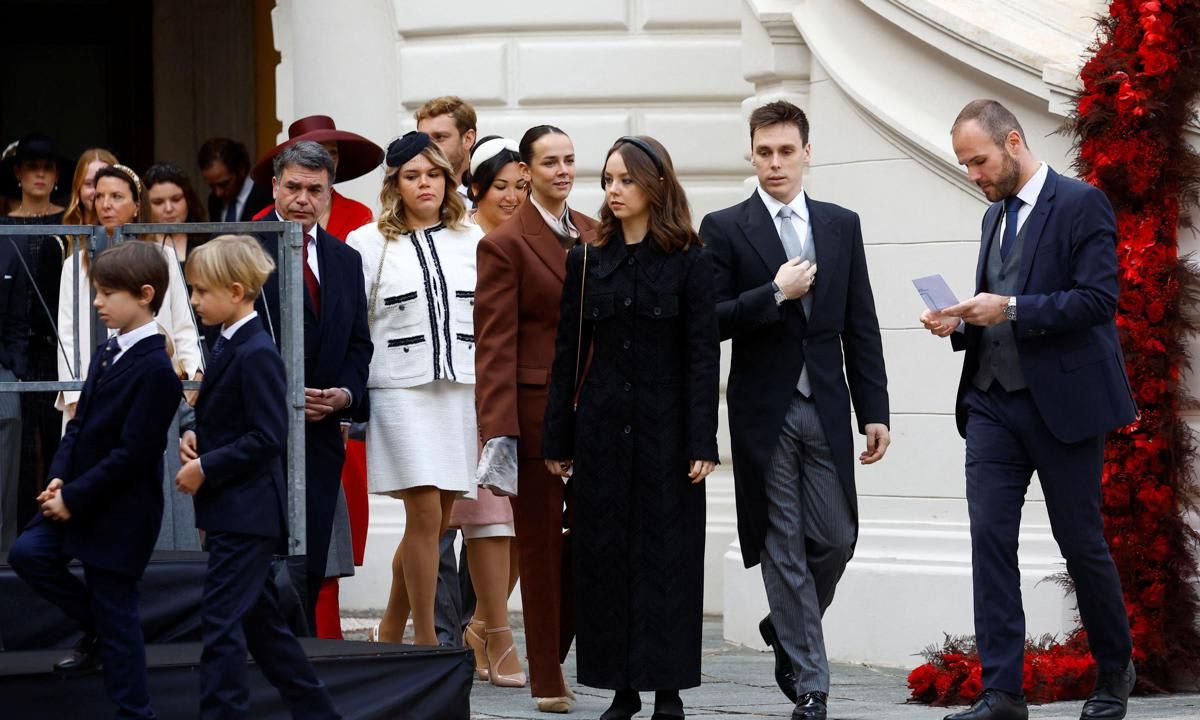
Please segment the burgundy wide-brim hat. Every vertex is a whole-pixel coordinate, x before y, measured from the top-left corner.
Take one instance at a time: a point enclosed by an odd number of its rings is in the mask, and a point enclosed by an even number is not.
[[[384,149],[361,135],[337,129],[331,116],[313,115],[296,120],[288,128],[289,139],[278,145],[260,159],[250,175],[256,184],[270,185],[273,174],[273,159],[285,148],[299,141],[328,142],[338,142],[338,157],[336,183],[347,181],[364,175],[379,166],[384,158]]]

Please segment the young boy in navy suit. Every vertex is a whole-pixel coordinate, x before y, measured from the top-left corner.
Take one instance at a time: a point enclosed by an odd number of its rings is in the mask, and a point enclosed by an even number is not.
[[[296,718],[339,718],[331,697],[284,620],[270,572],[272,558],[286,532],[286,490],[283,457],[287,435],[287,383],[284,365],[274,342],[263,328],[253,305],[275,264],[255,239],[248,236],[219,236],[191,252],[187,265],[187,278],[192,287],[192,303],[202,323],[221,327],[196,405],[196,431],[185,433],[180,452],[184,463],[175,480],[178,491],[194,496],[196,525],[205,531],[209,563],[202,600],[201,719],[248,718],[248,690],[245,680],[248,651]]]
[[[41,512],[17,539],[9,555],[9,563],[21,578],[78,623],[86,633],[73,655],[54,666],[59,673],[72,674],[94,670],[102,664],[106,689],[121,718],[154,718],[147,687],[144,641],[138,611],[138,584],[151,555],[161,525],[163,456],[169,427],[183,392],[154,319],[168,286],[168,268],[160,251],[153,244],[130,241],[98,254],[88,270],[96,290],[95,309],[108,328],[118,331],[94,356],[74,417],[68,424],[49,470],[49,485],[37,498]],[[69,572],[66,565],[74,557],[82,562],[86,585]]]

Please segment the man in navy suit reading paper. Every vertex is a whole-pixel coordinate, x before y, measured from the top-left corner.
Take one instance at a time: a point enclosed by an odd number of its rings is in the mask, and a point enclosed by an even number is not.
[[[1028,712],[1022,686],[1025,633],[1017,550],[1021,509],[1033,471],[1038,472],[1053,533],[1074,583],[1078,608],[1098,670],[1096,688],[1083,707],[1081,720],[1112,720],[1125,717],[1128,697],[1135,681],[1129,628],[1120,582],[1103,533],[1101,482],[1105,433],[1133,422],[1136,412],[1115,325],[1118,291],[1115,217],[1105,194],[1090,185],[1060,175],[1032,154],[1017,118],[999,102],[984,99],[966,104],[950,132],[956,158],[991,203],[983,218],[975,297],[937,312],[927,309],[920,320],[936,336],[950,338],[955,351],[966,351],[956,404],[957,427],[966,440],[966,495],[970,519],[976,639],[983,668],[983,691],[970,708],[947,716],[947,720],[1026,720]]]

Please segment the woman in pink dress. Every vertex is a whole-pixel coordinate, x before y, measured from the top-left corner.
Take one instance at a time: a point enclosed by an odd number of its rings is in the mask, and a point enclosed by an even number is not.
[[[476,500],[460,499],[455,502],[450,523],[461,528],[465,539],[471,580],[477,599],[476,612],[464,631],[464,641],[474,650],[476,671],[479,678],[501,687],[525,687],[527,679],[522,669],[507,618],[507,603],[518,577],[518,568],[512,507],[508,498],[498,496],[481,487]],[[472,150],[469,172],[465,182],[470,200],[477,206],[472,219],[487,234],[513,216],[529,194],[529,180],[521,170],[517,144],[513,140],[490,135],[478,141]]]

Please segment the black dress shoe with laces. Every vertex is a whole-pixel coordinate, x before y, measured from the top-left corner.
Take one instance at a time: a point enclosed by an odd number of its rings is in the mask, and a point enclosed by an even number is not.
[[[1126,717],[1128,700],[1136,680],[1136,673],[1131,660],[1123,670],[1099,673],[1094,691],[1085,702],[1080,716],[1081,720],[1120,720]]]
[[[944,720],[1028,720],[1028,709],[1024,696],[1015,696],[1003,691],[995,689],[986,689],[975,700],[970,708],[944,716]]]
[[[792,714],[792,720],[827,720],[827,693],[816,691],[812,691],[799,696]]]
[[[775,678],[778,685],[787,698],[793,702],[797,702],[796,677],[790,660],[780,644],[769,614],[760,621],[759,626],[760,633],[765,643],[773,649],[775,657]]]
[[[54,666],[54,672],[60,675],[79,675],[94,672],[101,669],[99,641],[97,636],[89,633],[84,635],[77,644],[72,654],[58,661]]]

